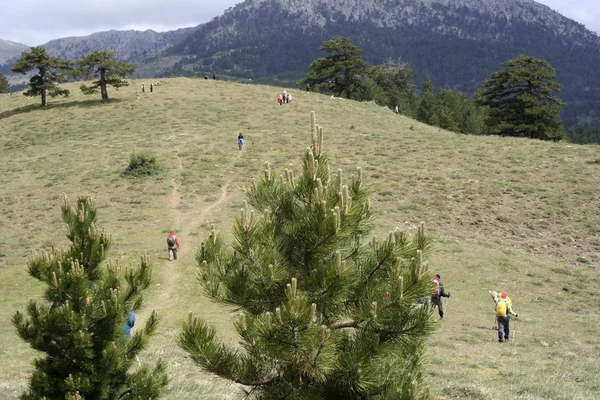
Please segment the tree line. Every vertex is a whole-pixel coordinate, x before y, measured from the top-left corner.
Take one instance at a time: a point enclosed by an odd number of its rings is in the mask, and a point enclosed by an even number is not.
[[[127,76],[135,72],[135,67],[133,63],[120,62],[114,58],[114,52],[107,50],[95,50],[75,62],[49,56],[43,47],[31,47],[30,51],[22,53],[20,58],[10,70],[14,72],[26,74],[32,71],[36,72],[29,80],[29,87],[23,94],[27,96],[40,96],[42,106],[47,105],[47,97],[69,96],[69,89],[60,88],[59,84],[64,82],[68,79],[97,79],[89,86],[82,84],[80,88],[84,94],[92,94],[100,92],[102,101],[109,101],[108,86],[116,88],[128,85]],[[0,90],[3,86],[2,82],[4,77],[0,75]]]
[[[489,79],[482,83],[473,100],[463,94],[441,89],[435,94],[430,76],[425,76],[419,96],[412,81],[415,76],[406,63],[390,59],[382,65],[370,66],[361,56],[361,49],[344,37],[336,37],[323,43],[319,49],[331,54],[326,57],[321,57],[311,62],[308,75],[300,81],[300,85],[309,84],[317,91],[360,101],[374,101],[391,109],[398,108],[402,113],[425,123],[452,131],[474,134],[495,134],[505,136],[527,137],[545,140],[559,140],[565,138],[565,128],[559,117],[560,110],[566,105],[554,93],[559,91],[563,86],[554,81],[556,74],[554,68],[545,60],[529,56],[520,56],[502,63],[503,70],[492,73]]]

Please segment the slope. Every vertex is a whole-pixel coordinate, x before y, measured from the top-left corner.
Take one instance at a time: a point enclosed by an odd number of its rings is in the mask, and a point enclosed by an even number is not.
[[[292,105],[277,106],[278,88],[196,79],[166,79],[153,93],[135,94],[142,80],[111,94],[114,100],[107,104],[80,94],[74,84],[71,98],[53,100],[47,108],[39,109],[37,100],[15,95],[0,101],[0,157],[8,161],[0,165],[1,204],[0,227],[0,318],[4,321],[41,292],[24,269],[29,249],[65,245],[58,206],[61,194],[91,193],[100,207],[100,224],[113,234],[112,258],[124,264],[135,261],[145,249],[154,262],[154,282],[140,320],[153,308],[164,318],[146,356],[151,362],[159,356],[166,360],[173,380],[167,398],[239,398],[237,389],[198,371],[175,345],[180,323],[190,310],[201,314],[215,325],[226,343],[236,343],[227,308],[204,299],[195,278],[194,252],[212,224],[228,236],[243,199],[243,187],[258,175],[266,159],[278,170],[295,165],[308,142],[310,110],[316,110],[319,124],[325,127],[325,147],[334,165],[349,173],[360,164],[373,188],[372,200],[380,236],[397,227],[410,231],[423,220],[437,243],[431,268],[440,273],[451,296],[447,317],[431,342],[432,393],[443,398],[494,398],[499,390],[509,390],[513,398],[599,397],[600,391],[596,378],[600,372],[595,357],[600,347],[596,333],[600,310],[593,297],[600,264],[598,162],[598,146],[582,146],[508,138],[464,136],[441,131],[394,114],[383,108],[294,90]],[[9,323],[0,325],[0,358],[8,361],[0,365],[0,398],[16,398],[27,382],[33,352],[19,341]],[[515,343],[500,348],[493,339],[491,302],[486,291],[494,289],[508,290],[520,315]],[[166,170],[160,177],[133,181],[120,176],[132,151],[153,151]],[[164,242],[168,231],[174,229],[182,240],[181,258],[169,263]],[[247,148],[239,153],[234,139],[243,131]]]
[[[578,124],[600,126],[600,116],[597,112],[600,90],[595,84],[600,78],[600,38],[580,24],[565,17],[545,6],[530,0],[477,1],[463,0],[457,1],[439,0],[423,2],[418,0],[367,1],[363,0],[330,1],[326,0],[247,0],[194,31],[183,42],[168,49],[166,54],[184,57],[171,68],[164,71],[164,77],[173,74],[202,75],[207,71],[215,70],[219,73],[254,79],[269,76],[278,75],[290,85],[305,74],[312,60],[325,55],[318,51],[319,45],[335,36],[344,36],[363,49],[363,57],[372,64],[381,64],[390,57],[407,62],[417,75],[417,82],[421,82],[427,73],[431,76],[435,86],[473,94],[482,81],[489,78],[490,73],[499,69],[502,62],[523,54],[544,58],[556,68],[558,81],[564,85],[562,97],[568,105],[561,115],[570,127]]]

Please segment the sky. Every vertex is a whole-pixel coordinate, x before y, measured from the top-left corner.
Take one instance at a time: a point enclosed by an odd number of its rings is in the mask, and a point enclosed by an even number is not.
[[[41,45],[51,40],[71,36],[85,36],[95,32],[111,30],[142,30],[151,29],[159,32],[194,26],[210,20],[243,0],[69,0],[6,0],[0,7],[2,11],[2,22],[0,26],[0,39],[22,43],[31,46]],[[598,0],[540,0],[539,2],[584,25],[589,29],[600,34],[600,7],[597,6]]]

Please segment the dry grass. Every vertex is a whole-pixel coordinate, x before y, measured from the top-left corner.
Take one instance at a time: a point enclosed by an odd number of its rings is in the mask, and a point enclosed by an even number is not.
[[[295,91],[293,105],[277,106],[278,88],[197,79],[168,79],[151,94],[135,95],[142,80],[110,94],[115,99],[106,105],[77,93],[77,85],[71,86],[72,97],[52,100],[44,110],[37,106],[38,100],[16,95],[0,99],[0,273],[0,398],[14,399],[26,386],[34,353],[18,338],[9,322],[13,313],[41,294],[41,287],[25,273],[28,250],[66,245],[59,208],[61,194],[93,194],[100,208],[100,224],[113,234],[112,257],[123,263],[135,262],[145,249],[154,261],[154,284],[148,296],[144,314],[156,308],[164,319],[144,359],[152,361],[159,356],[168,362],[172,380],[167,398],[240,399],[238,388],[198,371],[175,344],[180,324],[191,309],[213,322],[226,342],[236,343],[227,309],[204,298],[194,278],[194,252],[212,222],[227,235],[241,204],[244,186],[259,173],[266,159],[279,171],[288,166],[298,171],[301,152],[308,145],[311,109],[326,132],[325,146],[333,167],[340,167],[348,174],[361,165],[373,189],[372,203],[378,216],[378,235],[396,227],[410,231],[423,220],[438,243],[431,263],[453,295],[448,306],[448,316],[431,341],[431,391],[439,398],[493,399],[503,392],[520,399],[600,398],[597,327],[600,321],[600,305],[594,297],[600,264],[600,177],[599,147],[506,138],[466,136],[445,132],[396,115],[384,108]],[[521,318],[516,323],[516,342],[501,345],[494,340],[492,303],[487,290],[508,289]],[[159,176],[137,180],[120,177],[133,151],[151,151],[166,170]],[[183,244],[179,261],[167,262],[164,240],[169,229],[175,229]],[[235,139],[240,131],[247,138],[244,152],[238,152]]]

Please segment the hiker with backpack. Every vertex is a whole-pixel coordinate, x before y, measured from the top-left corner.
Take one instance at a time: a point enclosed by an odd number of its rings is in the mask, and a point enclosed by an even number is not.
[[[243,147],[244,143],[244,137],[241,132],[240,134],[239,132],[238,138],[237,136],[237,141],[240,152],[241,151]]]
[[[180,246],[178,239],[174,233],[175,232],[171,231],[168,236],[167,241],[169,253],[169,260],[172,261],[173,259],[177,260],[177,251]]]
[[[436,274],[434,279],[432,281],[432,285],[433,291],[431,297],[431,301],[436,308],[437,306],[440,317],[440,319],[444,319],[444,309],[442,305],[441,297],[451,298],[450,292],[447,293],[445,292],[443,284],[442,284],[440,275]]]
[[[498,326],[498,334],[499,342],[509,341],[509,327],[510,315],[514,315],[516,319],[519,315],[515,313],[512,308],[512,303],[508,297],[507,292],[503,292],[493,300],[497,301],[495,309],[496,313],[496,318]]]

